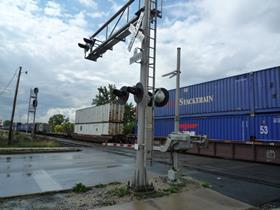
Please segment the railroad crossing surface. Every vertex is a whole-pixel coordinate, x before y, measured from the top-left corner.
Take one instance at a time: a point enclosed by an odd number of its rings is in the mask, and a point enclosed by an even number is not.
[[[80,182],[87,185],[93,185],[103,183],[108,183],[114,181],[125,181],[130,179],[133,175],[135,164],[135,153],[133,149],[115,148],[108,148],[92,144],[92,147],[83,147],[81,152],[38,154],[6,155],[0,155],[0,197],[57,190],[72,188],[75,184]],[[180,159],[183,166],[182,170],[183,174],[188,175],[196,179],[209,183],[212,187],[212,189],[225,195],[252,205],[258,206],[276,200],[280,200],[280,167],[273,165],[268,165],[237,161],[226,160],[189,155],[180,155]],[[150,175],[166,175],[169,166],[166,162],[168,157],[154,152],[155,160],[152,165],[148,170]]]

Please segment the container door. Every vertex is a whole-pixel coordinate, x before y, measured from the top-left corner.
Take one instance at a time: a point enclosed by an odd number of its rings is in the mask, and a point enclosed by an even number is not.
[[[268,114],[264,115],[257,115],[255,118],[255,124],[256,136],[256,140],[261,141],[275,141],[279,142],[280,140],[280,115],[276,114]]]
[[[250,136],[249,138],[249,120],[247,117],[244,121],[243,119],[241,124],[242,130],[241,128],[242,132],[242,141],[244,141],[249,140]]]

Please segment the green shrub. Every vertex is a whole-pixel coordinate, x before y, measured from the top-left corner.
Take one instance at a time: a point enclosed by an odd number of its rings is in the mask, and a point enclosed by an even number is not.
[[[210,188],[212,186],[210,184],[206,182],[202,182],[201,185],[202,187],[206,188]]]
[[[81,193],[85,192],[89,190],[90,189],[81,183],[77,183],[73,188],[72,190],[74,191],[72,192]]]
[[[104,188],[108,185],[102,184],[98,184],[93,187],[97,188]]]
[[[130,192],[126,186],[122,186],[124,187],[117,187],[110,191],[109,193],[114,196],[119,197],[123,197],[130,194]]]

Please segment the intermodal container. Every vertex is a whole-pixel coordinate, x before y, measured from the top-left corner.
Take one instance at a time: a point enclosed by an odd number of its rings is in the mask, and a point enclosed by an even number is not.
[[[253,104],[256,112],[270,112],[274,111],[279,112],[280,106],[280,67],[276,67],[271,69],[254,72],[252,76],[253,77],[254,95],[254,104]]]
[[[251,132],[255,134],[254,136],[257,141],[267,141],[271,142],[276,141],[280,141],[280,113],[276,114],[263,114],[254,116],[254,120],[252,124],[251,122]]]
[[[257,113],[274,112],[280,111],[280,68],[278,67],[248,73],[226,78],[212,81],[189,86],[181,88],[179,101],[180,109],[180,116],[188,116],[192,115],[196,116],[225,115],[237,115]],[[155,118],[166,116],[174,116],[175,110],[175,90],[169,90],[170,98],[168,104],[163,107],[155,107]]]
[[[106,122],[108,123],[99,123],[81,124],[75,124],[74,129],[74,133],[85,135],[118,135],[122,134],[123,130],[123,123],[110,123]]]
[[[97,123],[112,122],[116,123],[117,122],[123,122],[124,112],[124,107],[123,105],[115,104],[106,104],[104,105],[87,107],[87,108],[80,109],[76,111],[75,123],[79,124],[82,123]]]
[[[235,116],[222,116],[200,117],[184,117],[180,118],[179,128],[181,132],[188,131],[193,133],[196,135],[207,135],[208,138],[212,140],[222,140],[220,141],[229,140],[242,141],[246,141],[250,139],[250,134],[249,130],[250,124],[250,117],[245,115]],[[162,118],[155,120],[155,131],[154,135],[157,137],[165,137],[174,130],[174,118]]]
[[[188,131],[193,133],[196,135],[206,135],[210,140],[223,141],[227,140],[234,141],[253,141],[280,142],[280,113],[276,114],[274,113],[272,114],[259,114],[251,116],[252,115],[239,115],[223,116],[185,117],[181,117],[180,120],[179,128],[181,132]],[[165,137],[174,130],[174,118],[159,118],[155,120],[155,129],[154,135],[157,137]]]

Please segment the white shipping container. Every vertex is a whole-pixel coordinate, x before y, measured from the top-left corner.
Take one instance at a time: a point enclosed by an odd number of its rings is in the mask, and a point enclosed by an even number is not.
[[[114,104],[107,104],[99,106],[94,106],[82,109],[76,111],[76,115],[75,124],[86,123],[101,123],[110,122],[114,123],[119,122],[123,122],[124,114],[124,105]]]
[[[122,134],[123,128],[123,124],[121,123],[110,123],[106,122],[108,123],[100,123],[82,124],[75,124],[74,132],[78,134],[89,135],[115,135]]]

